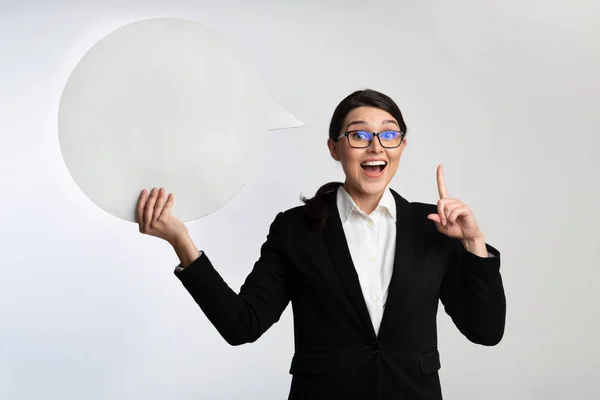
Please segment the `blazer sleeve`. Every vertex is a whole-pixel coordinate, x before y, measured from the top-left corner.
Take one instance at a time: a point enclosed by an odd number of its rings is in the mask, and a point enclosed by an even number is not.
[[[286,278],[283,266],[282,252],[281,219],[282,213],[279,213],[271,225],[266,241],[262,244],[259,258],[237,294],[229,287],[216,270],[204,252],[192,263],[186,268],[175,274],[223,338],[231,345],[239,345],[255,341],[275,323],[280,317],[290,300],[286,284]]]
[[[465,250],[460,241],[452,252],[440,290],[440,297],[446,312],[452,319],[459,331],[471,341],[478,344],[490,346],[498,344],[504,336],[506,311],[506,299],[500,269],[500,252],[490,245],[486,244],[490,257],[480,257]]]

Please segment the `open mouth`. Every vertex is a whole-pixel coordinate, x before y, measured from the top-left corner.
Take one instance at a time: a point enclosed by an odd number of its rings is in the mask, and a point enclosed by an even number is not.
[[[361,162],[361,167],[369,174],[378,174],[382,172],[386,168],[387,164],[387,162],[383,161],[370,161],[362,163]]]

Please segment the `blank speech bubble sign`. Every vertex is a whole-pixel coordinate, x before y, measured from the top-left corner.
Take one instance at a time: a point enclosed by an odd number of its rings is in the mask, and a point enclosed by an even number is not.
[[[60,99],[58,125],[61,152],[68,170],[77,185],[92,202],[112,215],[135,223],[135,206],[142,188],[163,187],[176,195],[174,214],[183,221],[198,219],[219,209],[234,197],[248,182],[261,160],[268,130],[297,127],[305,125],[270,98],[256,71],[231,42],[214,30],[195,22],[177,18],[155,18],[132,23],[120,28],[103,38],[88,51],[72,71]]]

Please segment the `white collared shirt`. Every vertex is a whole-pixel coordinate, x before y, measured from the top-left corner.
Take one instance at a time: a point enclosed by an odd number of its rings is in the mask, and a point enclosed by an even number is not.
[[[376,334],[378,333],[388,295],[388,289],[393,270],[396,242],[396,207],[395,200],[390,190],[386,189],[376,209],[368,215],[359,209],[353,199],[344,188],[340,187],[337,193],[336,201],[352,260],[357,273],[364,298]]]

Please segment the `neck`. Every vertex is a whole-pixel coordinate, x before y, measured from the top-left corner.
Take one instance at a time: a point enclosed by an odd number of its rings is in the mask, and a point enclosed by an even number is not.
[[[344,188],[352,198],[358,208],[362,211],[367,214],[371,214],[375,209],[379,203],[384,192],[383,191],[379,193],[375,194],[369,194],[361,191],[346,182],[343,186]]]

